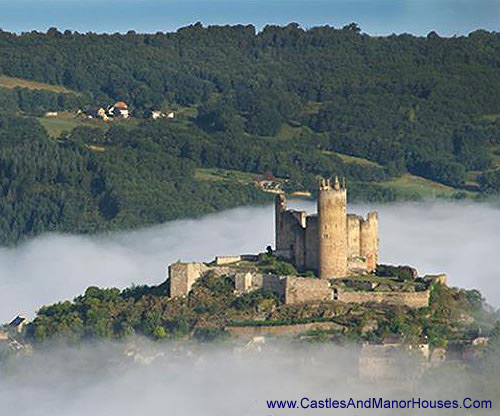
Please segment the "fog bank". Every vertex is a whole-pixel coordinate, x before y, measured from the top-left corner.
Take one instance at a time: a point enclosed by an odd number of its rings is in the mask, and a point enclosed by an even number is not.
[[[350,409],[294,409],[267,409],[266,400],[300,400],[305,397],[310,401],[330,398],[338,400],[366,400],[372,397],[405,400],[415,397],[427,400],[437,399],[444,400],[483,397],[484,391],[465,376],[449,384],[450,373],[441,369],[431,377],[417,382],[414,377],[415,367],[408,359],[399,371],[400,383],[364,384],[358,380],[357,348],[342,348],[331,345],[297,344],[264,344],[260,352],[251,349],[240,353],[231,346],[180,346],[176,344],[151,344],[144,342],[134,354],[126,355],[124,345],[107,343],[81,346],[77,348],[54,348],[10,363],[0,376],[0,400],[3,414],[51,416],[75,416],[94,415],[98,416],[173,415],[179,416],[198,415],[214,416],[291,415],[332,414],[353,415],[422,414],[424,410]],[[454,412],[426,409],[424,414],[458,414]]]
[[[273,206],[239,208],[204,217],[197,220],[181,220],[137,231],[95,236],[77,236],[50,234],[39,237],[14,248],[0,249],[0,322],[5,322],[19,312],[31,316],[42,305],[73,298],[90,285],[123,288],[132,284],[160,284],[165,278],[165,266],[180,259],[184,261],[208,261],[219,255],[262,252],[267,245],[274,245]],[[417,267],[421,273],[447,272],[452,285],[480,289],[492,305],[500,306],[500,292],[495,281],[500,277],[500,265],[496,260],[500,239],[500,209],[492,205],[472,203],[446,202],[421,203],[386,205],[350,205],[349,211],[364,214],[369,210],[379,210],[381,255],[380,259],[382,263],[407,264]],[[291,205],[315,211],[315,203],[295,200]]]

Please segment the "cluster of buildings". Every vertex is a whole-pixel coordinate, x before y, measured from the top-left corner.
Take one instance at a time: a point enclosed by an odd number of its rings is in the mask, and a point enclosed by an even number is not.
[[[100,119],[105,121],[117,118],[126,119],[130,117],[129,109],[127,103],[119,101],[106,109],[103,107],[95,107],[91,108],[84,112],[85,116],[91,119]]]
[[[119,119],[128,119],[131,115],[129,107],[127,103],[123,101],[119,101],[107,108],[101,107],[94,107],[87,110],[82,113],[89,119],[100,119],[105,121]],[[154,120],[163,119],[174,119],[176,114],[172,111],[167,112],[163,112],[159,110],[151,110],[149,113],[149,117]],[[51,115],[52,117],[55,115]]]

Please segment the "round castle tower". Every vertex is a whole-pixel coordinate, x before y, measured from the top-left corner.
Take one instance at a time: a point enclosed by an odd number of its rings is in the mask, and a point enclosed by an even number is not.
[[[344,277],[348,275],[347,252],[347,215],[346,210],[347,198],[347,194],[345,186],[341,187],[337,176],[332,187],[331,180],[321,180],[319,186],[318,204],[319,246],[319,278],[326,279]]]

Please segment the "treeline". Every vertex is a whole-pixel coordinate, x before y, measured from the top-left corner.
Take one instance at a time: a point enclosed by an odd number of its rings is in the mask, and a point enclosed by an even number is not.
[[[455,186],[464,184],[466,171],[489,169],[490,161],[485,146],[500,139],[500,122],[482,116],[500,114],[500,73],[500,34],[479,30],[467,36],[442,39],[434,32],[425,37],[406,35],[373,38],[362,33],[355,23],[338,30],[327,26],[304,30],[294,23],[284,27],[266,26],[260,34],[251,26],[204,27],[198,24],[179,29],[176,33],[96,35],[51,29],[46,33],[33,32],[18,35],[0,31],[0,73],[64,86],[88,94],[95,104],[106,104],[116,100],[125,100],[136,110],[159,108],[166,103],[199,107],[198,124],[210,132],[229,131],[236,135],[275,136],[284,122],[304,124],[329,136],[326,148],[375,160],[395,175],[406,171]],[[310,102],[318,104],[313,109],[307,107]]]
[[[401,36],[373,37],[363,34],[355,24],[339,29],[323,26],[305,30],[294,23],[284,27],[268,26],[258,34],[253,26],[202,27],[199,23],[173,33],[96,35],[51,29],[46,33],[32,32],[19,35],[0,31],[0,74],[64,86],[79,93],[68,94],[26,89],[0,90],[0,125],[2,244],[47,230],[90,232],[98,230],[132,227],[206,212],[266,198],[252,186],[194,180],[198,168],[221,168],[261,174],[266,172],[287,180],[285,190],[316,190],[316,176],[347,176],[351,198],[390,201],[398,197],[394,191],[377,183],[407,172],[459,188],[466,188],[472,172],[483,192],[496,194],[500,190],[498,174],[492,161],[492,147],[500,143],[500,34],[478,31],[462,37],[441,38],[433,32],[426,37]],[[106,105],[119,99],[128,102],[135,116],[154,108],[190,107],[191,118],[175,122],[116,123],[105,129],[78,128],[51,143],[37,122],[5,114],[39,115],[46,111],[75,109],[93,105]],[[377,163],[351,163],[339,157],[337,153],[361,157]],[[103,145],[105,152],[89,151],[89,145]]]

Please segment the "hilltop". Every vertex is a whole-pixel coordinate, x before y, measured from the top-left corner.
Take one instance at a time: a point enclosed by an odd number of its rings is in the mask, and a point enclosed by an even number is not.
[[[340,343],[369,341],[380,342],[389,335],[398,335],[406,345],[418,346],[424,338],[431,348],[455,348],[469,345],[473,339],[490,334],[500,316],[488,306],[478,291],[452,288],[441,282],[410,277],[407,273],[408,267],[389,267],[380,265],[377,273],[386,277],[368,276],[347,279],[339,283],[351,291],[366,290],[367,285],[380,288],[390,286],[394,293],[421,285],[430,289],[429,306],[420,308],[387,303],[353,303],[340,300],[299,303],[287,303],[284,298],[268,290],[258,289],[245,293],[235,291],[235,271],[253,269],[268,273],[298,275],[291,264],[271,258],[263,254],[255,261],[235,265],[236,269],[226,269],[224,274],[211,271],[203,274],[193,285],[187,297],[170,297],[171,280],[156,286],[135,286],[122,290],[91,287],[73,300],[42,307],[33,322],[28,325],[19,340],[31,342],[36,346],[56,340],[73,344],[97,339],[124,340],[135,335],[143,335],[155,340],[192,338],[204,341],[227,338],[232,335],[245,337],[260,333],[270,335],[283,334],[309,341],[324,341]],[[282,328],[275,331],[270,328]]]
[[[429,198],[483,198],[500,192],[499,150],[500,136],[500,77],[498,69],[500,35],[480,30],[465,36],[445,39],[431,32],[427,37],[403,36],[369,37],[355,24],[342,28],[318,27],[305,30],[293,24],[284,27],[268,26],[258,34],[253,26],[204,27],[198,24],[170,33],[96,35],[51,29],[46,33],[0,34],[0,178],[0,244],[11,244],[46,231],[78,232],[87,233],[136,227],[183,217],[195,216],[239,205],[269,201],[267,191],[280,190],[315,196],[316,177],[333,173],[347,178],[353,200],[388,201]],[[81,116],[94,108],[107,108],[117,102],[127,102],[131,117],[125,120],[90,120]],[[175,120],[151,119],[152,111],[175,113]]]

